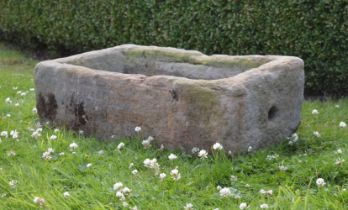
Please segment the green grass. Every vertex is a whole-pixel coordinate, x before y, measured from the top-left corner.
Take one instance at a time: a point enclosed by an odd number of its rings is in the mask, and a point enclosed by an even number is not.
[[[10,131],[16,129],[19,133],[19,139],[1,137],[0,150],[0,209],[39,209],[38,205],[33,202],[34,197],[38,196],[45,199],[45,204],[41,209],[127,209],[136,205],[140,209],[183,209],[187,203],[192,203],[195,209],[239,209],[240,202],[246,202],[250,209],[258,209],[262,203],[267,203],[271,209],[345,209],[348,205],[348,161],[336,166],[335,161],[339,158],[348,160],[348,127],[342,129],[338,126],[340,121],[348,122],[348,100],[330,101],[323,103],[317,101],[304,103],[302,115],[302,123],[298,132],[300,139],[295,145],[288,145],[287,141],[278,146],[241,156],[230,158],[221,152],[216,152],[207,159],[200,159],[189,154],[182,154],[177,151],[161,151],[155,147],[144,149],[139,136],[129,139],[120,139],[113,142],[101,142],[91,138],[85,138],[63,129],[55,133],[53,129],[44,126],[41,137],[35,140],[31,135],[30,128],[37,128],[38,116],[31,111],[35,105],[35,97],[33,89],[33,67],[37,61],[28,58],[0,44],[0,131]],[[114,182],[121,182],[132,190],[126,200],[130,207],[125,208],[112,189]],[[157,158],[161,171],[168,175],[162,182],[153,170],[144,167],[143,162],[145,158]],[[220,197],[217,189],[219,185],[223,187],[233,187],[240,192],[242,198]],[[182,178],[177,181],[171,180],[170,171],[177,166]],[[50,146],[55,150],[51,160],[43,160],[42,155]],[[324,178],[326,185],[321,188],[315,184],[318,177]],[[79,146],[75,153],[68,150],[71,142],[76,142]],[[259,193],[260,189],[273,190],[273,195],[265,196]],[[168,161],[168,155],[172,152],[178,155],[178,160]],[[265,160],[269,154],[277,154],[280,156],[273,160]],[[121,140],[126,146],[119,152],[117,146]],[[59,137],[55,142],[48,139],[53,133]],[[11,187],[9,183],[12,179],[17,181],[16,187]],[[320,131],[320,138],[314,136],[312,131]],[[320,113],[312,116],[312,109],[318,109]],[[279,170],[280,164],[289,168],[285,171]],[[64,199],[63,192],[70,192],[70,197]],[[12,104],[4,103],[7,97],[11,98]],[[139,174],[132,175],[132,169],[137,169]],[[231,175],[238,177],[237,181],[231,181]],[[28,92],[22,97],[17,91]],[[129,170],[129,163],[134,163],[134,168]],[[336,154],[337,149],[341,149],[343,154]],[[15,152],[16,156],[10,156],[11,151]],[[86,163],[93,163],[88,169]],[[59,152],[64,152],[65,156],[60,156]],[[101,149],[104,154],[98,154]],[[337,103],[340,107],[336,108]]]

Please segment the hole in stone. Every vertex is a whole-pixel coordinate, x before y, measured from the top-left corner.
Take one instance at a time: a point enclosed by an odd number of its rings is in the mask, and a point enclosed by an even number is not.
[[[278,108],[274,106],[273,106],[269,109],[268,114],[268,120],[273,120],[276,116],[278,112]]]

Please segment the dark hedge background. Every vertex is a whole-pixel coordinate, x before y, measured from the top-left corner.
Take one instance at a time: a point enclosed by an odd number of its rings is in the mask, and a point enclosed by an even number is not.
[[[348,0],[137,0],[90,0],[0,0],[0,39],[13,42],[20,46],[37,50],[48,50],[52,52],[56,52],[55,56],[65,55],[127,43],[178,47],[188,49],[195,49],[208,54],[220,53],[233,55],[240,54],[277,54],[298,56],[305,60],[306,82],[306,95],[322,95],[339,96],[348,95]]]

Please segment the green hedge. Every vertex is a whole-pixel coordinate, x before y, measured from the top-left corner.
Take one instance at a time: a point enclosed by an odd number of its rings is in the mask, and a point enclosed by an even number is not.
[[[0,0],[0,38],[12,41],[23,46],[38,49],[49,49],[68,54],[107,47],[127,43],[132,43],[148,45],[170,46],[188,49],[196,49],[208,54],[218,53],[231,54],[278,54],[299,56],[305,60],[306,80],[306,93],[310,95],[328,95],[337,96],[348,95],[348,0],[137,0],[96,0],[92,1],[74,0]]]

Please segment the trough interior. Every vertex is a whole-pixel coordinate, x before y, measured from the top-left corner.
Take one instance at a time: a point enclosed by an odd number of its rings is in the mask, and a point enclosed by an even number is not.
[[[209,80],[220,79],[234,76],[250,69],[258,67],[273,60],[270,57],[254,55],[248,56],[238,56],[216,55],[207,56],[197,51],[189,51],[170,48],[149,49],[128,48],[124,49],[117,49],[105,51],[100,51],[100,53],[82,54],[79,56],[74,56],[70,59],[64,59],[59,62],[82,66],[98,70],[102,70],[127,74],[142,74],[147,76],[162,75],[168,75],[188,78],[191,79],[198,79]]]

